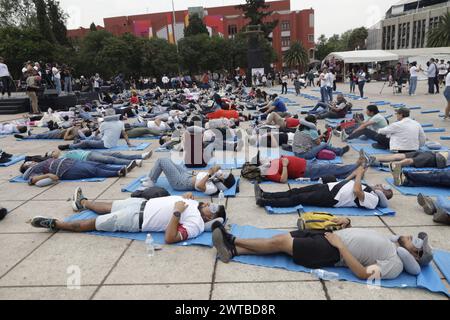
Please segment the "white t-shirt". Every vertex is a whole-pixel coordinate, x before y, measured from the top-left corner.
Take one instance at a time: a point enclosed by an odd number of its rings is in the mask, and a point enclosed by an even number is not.
[[[418,77],[418,67],[414,66],[410,68],[410,76],[411,78],[416,77]]]
[[[162,123],[158,126],[155,121],[148,121],[147,123],[147,127],[150,129],[155,130],[159,130],[163,131],[169,129],[170,127],[164,122],[160,122]]]
[[[100,86],[100,78],[94,78],[94,88],[99,88]]]
[[[106,148],[113,148],[117,146],[121,136],[122,131],[126,130],[125,129],[124,124],[122,121],[106,121],[108,122],[103,122],[100,126],[99,130],[102,135],[102,141],[103,141]]]
[[[366,81],[366,73],[363,71],[357,74],[358,78],[358,81],[361,82]]]
[[[0,135],[7,135],[15,133],[19,133],[18,132],[16,125],[10,124],[11,123],[6,123],[4,124],[0,123]]]
[[[218,192],[218,188],[216,186],[212,181],[208,180],[205,185],[206,189],[204,192],[207,195],[213,195],[217,193]],[[204,179],[208,174],[208,172],[199,172],[196,177],[195,185],[195,189],[198,191],[202,191],[198,189],[198,185],[200,181]]]
[[[198,201],[185,199],[180,196],[172,196],[160,198],[152,199],[147,202],[144,212],[144,216],[142,228],[143,232],[165,232],[172,218],[176,202],[183,201],[188,205],[187,209],[181,214],[179,230],[184,240],[194,238],[204,232],[205,224],[198,209],[199,203]],[[187,237],[183,236],[183,230],[187,232]]]
[[[54,68],[53,66],[52,71],[54,78],[59,79],[61,78],[60,72],[55,66]]]
[[[166,76],[165,75],[162,79],[162,82],[165,84],[169,83],[170,81],[168,77]]]
[[[3,63],[0,63],[0,77],[9,77],[10,75],[7,65]]]
[[[379,113],[369,119],[367,120],[374,123],[370,126],[368,128],[377,132],[378,132],[378,130],[387,126],[388,124],[386,118],[381,114]]]
[[[326,75],[325,73],[321,73],[320,76],[320,85],[321,87],[325,87],[327,86],[327,82]]]
[[[445,63],[441,63],[443,64],[438,64],[439,74],[439,75],[443,76],[441,75],[446,75],[448,71],[448,65]]]
[[[355,181],[350,181],[342,187],[339,191],[335,198],[338,202],[334,207],[338,208],[345,207],[357,207],[357,204],[355,202],[356,197],[354,193],[354,189]],[[375,209],[378,205],[379,199],[377,195],[373,192],[372,193],[364,192],[365,197],[363,202],[360,202],[360,205],[368,209]],[[340,182],[335,183],[329,183],[328,186],[330,191]]]
[[[390,138],[390,151],[415,151],[420,149],[420,147],[424,146],[426,141],[426,137],[423,129],[421,125],[416,121],[408,117],[407,117],[384,128],[379,129],[377,133],[385,135]]]
[[[450,87],[450,73],[448,73],[446,77],[446,86],[449,87]]]

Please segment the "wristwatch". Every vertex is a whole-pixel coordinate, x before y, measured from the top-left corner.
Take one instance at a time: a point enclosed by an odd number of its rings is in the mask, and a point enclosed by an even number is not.
[[[181,216],[181,213],[178,211],[177,211],[173,213],[174,216],[178,218],[182,217]]]

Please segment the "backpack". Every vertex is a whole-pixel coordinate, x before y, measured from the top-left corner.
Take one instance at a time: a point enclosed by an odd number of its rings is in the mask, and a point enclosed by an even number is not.
[[[261,172],[258,166],[247,162],[248,163],[245,163],[241,171],[241,177],[245,178],[249,180],[262,180]]]
[[[333,215],[328,213],[320,212],[305,212],[298,220],[297,225],[300,230],[319,230],[332,231],[341,230],[343,227],[331,221],[336,217]]]
[[[316,158],[319,160],[334,160],[336,159],[336,155],[333,151],[327,150],[322,150],[317,154]]]

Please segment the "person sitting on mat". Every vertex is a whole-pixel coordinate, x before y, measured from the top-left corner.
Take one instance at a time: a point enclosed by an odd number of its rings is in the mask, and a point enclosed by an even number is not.
[[[379,111],[378,106],[374,105],[368,105],[366,111],[366,117],[364,122],[360,123],[358,127],[350,129],[342,130],[339,132],[336,131],[340,136],[343,142],[350,140],[355,139],[363,135],[369,138],[377,134],[379,130],[388,126],[388,123],[386,119]]]
[[[422,126],[417,121],[410,119],[410,110],[407,108],[400,108],[396,110],[397,122],[393,123],[386,127],[379,129],[378,132],[366,130],[364,134],[367,138],[377,141],[372,146],[377,149],[389,149],[396,152],[403,153],[417,151],[426,144],[426,137]]]
[[[335,156],[342,156],[346,153],[350,151],[350,147],[346,146],[343,148],[337,148],[333,147],[328,143],[323,143],[324,135],[319,135],[317,128],[317,120],[315,116],[309,114],[304,120],[300,120],[301,125],[295,133],[292,146],[292,150],[296,157],[303,158],[307,160],[311,160],[316,158],[319,153],[323,150],[327,150],[331,151],[337,155]]]
[[[388,208],[388,200],[393,197],[393,192],[391,187],[387,185],[376,185],[372,187],[362,183],[363,176],[366,170],[364,167],[360,166],[342,182],[336,182],[310,185],[305,187],[292,189],[286,192],[269,193],[262,191],[258,184],[255,184],[255,189],[256,205],[263,207],[267,206],[276,207],[295,207],[299,205],[342,208],[340,207],[356,207],[370,209],[374,209],[378,207],[384,208]]]
[[[288,115],[288,110],[284,102],[279,98],[277,94],[272,95],[272,101],[271,101],[264,107],[259,110],[259,111],[263,113],[264,117],[263,118],[267,117],[270,113],[275,112],[279,114],[279,115],[283,117]]]
[[[227,232],[223,226],[218,223],[213,224],[213,244],[217,251],[218,258],[224,263],[228,263],[235,257],[245,255],[261,255],[284,254],[291,256],[295,264],[314,269],[330,267],[348,267],[357,278],[366,280],[371,278],[380,279],[396,279],[404,270],[410,274],[416,276],[420,274],[422,267],[428,266],[433,259],[433,253],[429,243],[429,237],[424,231],[415,236],[387,236],[373,230],[354,228],[350,228],[350,220],[346,218],[338,218],[338,223],[347,228],[332,233],[323,231],[304,231],[300,230],[275,236],[271,238],[248,239],[238,238]]]
[[[422,195],[424,194],[419,194],[417,198],[418,203],[423,209],[426,214],[433,216],[433,220],[434,222],[443,224],[450,225],[450,201],[445,197],[439,196],[435,202],[431,197]]]
[[[388,162],[390,167],[400,166],[401,167],[429,168],[435,168],[442,169],[447,168],[450,164],[449,156],[449,152],[443,152],[421,151],[414,152],[408,153],[402,153],[390,155],[384,155],[370,156],[365,153],[363,148],[362,150],[368,160],[369,165],[373,167],[381,167]]]
[[[43,217],[36,217],[31,220],[31,225],[36,228],[44,228],[53,231],[60,230],[76,232],[102,231],[107,232],[165,232],[165,240],[167,244],[173,244],[197,237],[206,231],[210,231],[212,223],[226,223],[226,212],[224,206],[196,201],[190,192],[182,196],[173,196],[150,199],[135,198],[103,203],[91,201],[84,196],[81,189],[77,188],[74,195],[72,205],[76,212],[88,209],[100,215],[95,219],[81,221],[65,222],[55,219]]]
[[[137,165],[134,161],[128,166],[118,166],[71,159],[58,159],[50,158],[41,162],[29,161],[22,164],[19,171],[23,174],[23,178],[31,185],[35,185],[42,187],[50,185],[60,180],[76,180],[94,178],[125,177],[127,173]]]
[[[332,119],[336,119],[345,118],[347,114],[351,109],[351,104],[347,102],[343,95],[344,94],[338,94],[336,102],[327,103],[320,102],[308,113],[314,115],[319,119],[323,119],[327,118]]]
[[[355,164],[349,165],[338,165],[313,161],[308,161],[305,159],[292,156],[282,156],[281,158],[272,160],[268,159],[262,159],[259,167],[262,177],[267,180],[280,183],[287,183],[289,179],[308,178],[312,180],[318,180],[323,177],[328,176],[334,176],[339,179],[345,179],[350,175],[360,166],[366,163],[364,158],[360,157]]]
[[[222,172],[220,166],[215,166],[206,172],[198,172],[197,174],[193,174],[187,170],[183,164],[176,165],[170,158],[159,158],[148,175],[144,180],[142,184],[143,188],[154,187],[162,173],[164,173],[170,185],[174,190],[181,191],[199,191],[204,193],[207,195],[213,195],[217,194],[221,191],[225,191],[233,187],[236,183],[234,174]]]
[[[136,162],[137,166],[142,167],[143,161],[149,159],[152,155],[152,151],[141,154],[132,155],[128,154],[123,154],[119,152],[109,153],[103,153],[94,151],[74,150],[69,151],[62,154],[59,150],[55,150],[49,154],[56,159],[60,158],[65,159],[63,158],[85,161],[115,165],[123,165],[127,166],[131,165],[134,160]]]
[[[401,166],[397,166],[393,168],[392,174],[394,179],[394,183],[396,186],[411,187],[442,187],[446,188],[450,187],[450,170],[446,169],[441,170],[437,169],[427,170],[426,171],[420,170],[402,170]]]

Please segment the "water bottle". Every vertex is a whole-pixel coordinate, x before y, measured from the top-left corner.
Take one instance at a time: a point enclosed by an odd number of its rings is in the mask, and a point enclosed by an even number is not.
[[[319,184],[323,184],[323,180],[321,177],[318,181]]]
[[[327,281],[334,281],[339,279],[339,275],[338,273],[330,272],[320,269],[314,269],[316,270],[311,270],[311,274],[315,277],[322,280]]]
[[[219,205],[222,205],[220,206],[224,205],[225,195],[224,197],[224,192],[221,190],[219,194],[218,199]]]
[[[147,254],[149,257],[153,257],[155,254],[155,250],[154,241],[151,235],[152,234],[147,234],[147,236],[145,242],[147,250]]]
[[[311,182],[311,179],[309,178],[299,178],[295,180],[301,182],[306,183]]]

